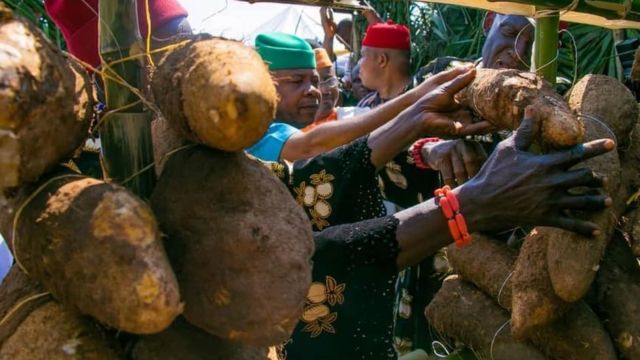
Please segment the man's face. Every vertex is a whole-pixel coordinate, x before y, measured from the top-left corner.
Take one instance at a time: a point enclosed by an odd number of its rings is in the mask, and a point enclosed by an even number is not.
[[[351,89],[353,95],[355,99],[360,100],[371,91],[365,87],[362,83],[360,76],[360,64],[358,63],[352,70],[351,74],[352,78]]]
[[[482,53],[484,67],[497,69],[502,68],[528,70],[530,61],[531,49],[534,38],[534,28],[525,17],[521,16],[507,15],[496,15],[495,19],[487,34],[487,38]]]
[[[359,62],[360,66],[360,78],[364,87],[371,89],[376,89],[376,75],[380,75],[380,68],[377,61],[378,53],[374,48],[366,47],[362,47],[361,54],[361,58]]]
[[[290,124],[299,128],[305,127],[313,122],[321,100],[321,94],[318,88],[319,78],[318,73],[312,69],[293,69],[291,70],[281,70],[273,71],[273,77],[276,83],[276,87],[279,97],[276,113],[277,119]]]
[[[321,91],[322,97],[319,109],[316,118],[323,118],[329,115],[333,110],[338,102],[339,90],[338,86],[339,84],[333,66],[318,69],[319,79],[319,90]]]

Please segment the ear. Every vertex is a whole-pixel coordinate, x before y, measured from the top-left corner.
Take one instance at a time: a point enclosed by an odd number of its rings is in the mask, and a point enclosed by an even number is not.
[[[378,53],[377,62],[380,68],[383,68],[389,64],[390,58],[388,53],[382,51]]]
[[[496,13],[494,12],[489,11],[485,16],[483,23],[484,36],[485,35],[486,36],[491,28],[494,22],[496,17]]]

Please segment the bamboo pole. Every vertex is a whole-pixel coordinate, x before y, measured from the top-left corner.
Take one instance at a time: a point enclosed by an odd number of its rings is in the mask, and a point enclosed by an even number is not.
[[[556,81],[558,63],[559,17],[559,13],[556,11],[547,15],[536,18],[534,60],[537,74],[546,80],[555,85]]]
[[[100,52],[103,60],[104,84],[107,110],[127,108],[107,115],[99,129],[102,147],[102,154],[105,176],[115,182],[121,183],[143,198],[149,198],[155,182],[154,171],[142,171],[143,167],[153,162],[153,155],[151,139],[150,114],[145,112],[137,96],[128,88],[113,80],[113,77],[121,79],[134,87],[139,89],[140,75],[140,59],[133,59],[109,65],[113,62],[128,57],[133,46],[140,43],[140,37],[137,20],[136,0],[101,0],[99,4],[100,24]]]

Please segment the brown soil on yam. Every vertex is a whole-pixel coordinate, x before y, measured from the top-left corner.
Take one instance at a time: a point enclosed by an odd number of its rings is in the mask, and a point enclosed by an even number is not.
[[[30,279],[21,270],[15,264],[0,285],[0,319],[5,319],[0,326],[0,344],[15,332],[16,329],[29,314],[38,307],[49,300],[50,298],[41,286]],[[22,301],[31,298],[33,299],[25,302]],[[23,304],[18,306],[19,302]]]
[[[512,297],[511,275],[517,256],[516,252],[497,241],[485,235],[476,233],[472,234],[473,239],[470,245],[460,248],[452,244],[446,248],[447,258],[455,273],[459,275],[465,280],[470,282],[497,301],[505,309],[510,310]]]
[[[88,135],[93,103],[89,79],[83,69],[69,61],[56,46],[50,43],[40,31],[27,20],[15,17],[11,13],[4,5],[0,3],[0,41],[3,45],[0,51],[0,175],[0,188],[16,187],[26,182],[36,181],[41,175],[52,168],[81,145]]]
[[[610,243],[600,269],[596,282],[599,310],[612,337],[621,357],[625,359],[640,359],[640,272],[636,258],[631,253],[629,248],[621,236],[616,235]]]
[[[541,141],[551,148],[560,148],[575,145],[581,142],[584,132],[582,123],[558,93],[546,82],[535,74],[512,70],[478,69],[475,80],[468,86],[456,95],[456,100],[461,104],[470,108],[480,117],[490,122],[499,129],[516,129],[522,120],[526,106],[534,106],[542,122]]]
[[[588,160],[578,165],[579,168],[585,167],[602,176],[607,177],[608,181],[606,192],[614,201],[613,208],[597,212],[576,214],[581,218],[594,222],[601,228],[601,234],[593,238],[584,236],[571,232],[557,229],[553,237],[548,243],[547,255],[549,274],[554,290],[558,296],[568,302],[574,302],[583,298],[589,290],[594,279],[600,262],[613,232],[616,219],[624,210],[626,206],[626,199],[620,191],[621,167],[617,151],[613,151]],[[587,95],[571,105],[579,106],[573,109],[579,112],[590,112],[601,119],[612,128],[621,124],[615,113],[600,113],[595,111],[604,111],[604,104],[602,109],[598,109],[595,103],[599,101],[591,96],[591,92],[600,94],[600,91],[590,91],[591,87],[600,84],[600,80],[593,84],[573,90]],[[585,119],[586,141],[594,140],[611,136],[604,125],[589,119]],[[587,105],[586,100],[592,101]],[[585,82],[590,82],[588,77]]]
[[[185,317],[189,322],[221,338],[261,345],[272,345],[288,339],[299,318],[311,280],[310,260],[313,250],[311,226],[307,217],[282,183],[264,166],[248,158],[242,153],[227,153],[200,146],[178,152],[168,160],[151,199],[152,206],[168,239],[167,248],[178,277],[183,298],[186,302]]]
[[[13,213],[3,215],[11,220],[29,196],[36,194],[19,215],[14,239],[11,223],[4,230],[3,234],[8,243],[12,245],[15,258],[24,266],[30,277],[38,281],[62,303],[122,331],[144,334],[158,332],[168,327],[181,310],[178,285],[162,245],[157,224],[150,208],[141,200],[120,186],[88,178],[75,176],[43,182],[43,189],[35,194],[36,189],[40,184],[23,188],[13,202]]]
[[[249,360],[267,360],[267,349],[220,339],[189,324],[184,319],[180,318],[166,330],[158,334],[141,337],[134,346],[131,356],[132,360]]]
[[[201,35],[170,52],[161,60],[153,76],[151,87],[155,101],[169,122],[182,136],[192,141],[227,151],[239,151],[257,142],[263,135],[274,118],[277,101],[276,89],[265,64],[255,50],[239,42]]]
[[[80,316],[76,313],[65,309],[59,304],[54,301],[50,301],[36,309],[24,319],[13,334],[3,343],[0,349],[0,360],[67,360],[71,359],[84,360],[111,360],[122,359],[110,348],[103,332],[95,323],[88,318]]]
[[[524,338],[536,329],[548,325],[560,317],[570,306],[555,294],[549,277],[547,263],[547,252],[548,242],[555,241],[555,234],[558,229],[545,227],[537,227],[527,236],[518,256],[511,280],[512,288],[512,332],[516,338]]]
[[[425,315],[433,327],[441,333],[452,337],[461,341],[472,348],[486,358],[499,359],[547,359],[544,355],[528,343],[516,341],[512,338],[509,323],[509,314],[495,303],[492,299],[470,284],[463,282],[456,276],[449,276],[443,283],[442,287],[425,310]]]
[[[591,74],[584,77],[574,85],[567,97],[569,107],[583,117],[583,123],[595,121],[604,122],[615,136],[614,138],[609,132],[601,134],[618,140],[618,146],[623,148],[629,145],[629,135],[635,124],[639,114],[636,98],[627,87],[615,78],[603,75],[595,75]],[[593,120],[589,116],[594,117],[599,120]]]

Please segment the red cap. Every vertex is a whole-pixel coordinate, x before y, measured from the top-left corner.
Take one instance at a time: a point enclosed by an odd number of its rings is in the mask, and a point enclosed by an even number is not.
[[[377,23],[369,26],[362,42],[362,46],[393,49],[410,50],[410,33],[407,26],[400,24],[395,24],[390,19],[385,23]]]
[[[69,52],[80,59],[96,67],[100,65],[100,60],[98,54],[98,24],[97,20],[98,0],[45,0],[46,11],[61,31],[66,41]],[[187,16],[187,11],[175,0],[149,0],[152,27],[158,28],[177,17]],[[145,1],[138,1],[138,20],[142,37],[146,36],[146,30]]]

